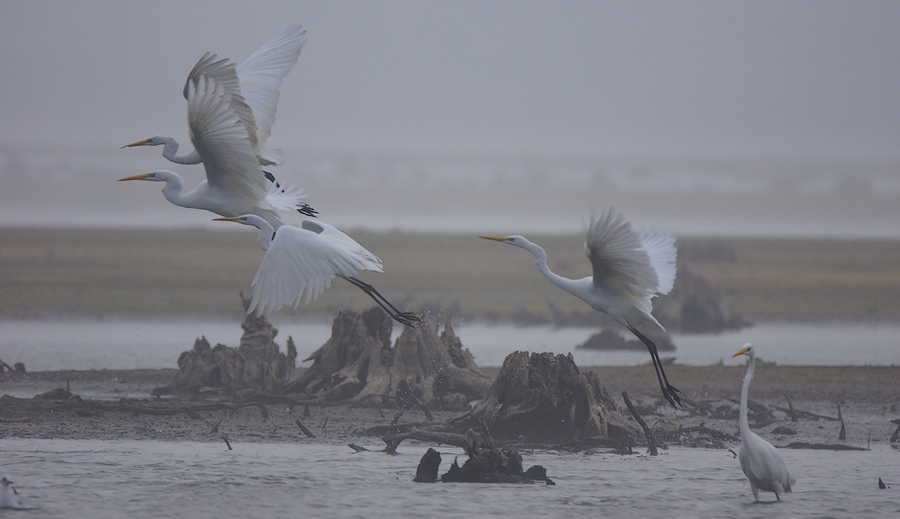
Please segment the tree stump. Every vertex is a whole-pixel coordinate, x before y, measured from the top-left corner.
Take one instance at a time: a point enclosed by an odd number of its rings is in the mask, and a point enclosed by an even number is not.
[[[413,481],[423,483],[433,483],[438,481],[438,471],[442,459],[440,454],[432,448],[429,448],[421,459],[416,471],[416,475]]]
[[[468,402],[485,397],[490,386],[490,380],[479,372],[471,354],[464,349],[448,322],[440,336],[436,327],[425,325],[414,328],[405,327],[392,347],[390,341],[393,322],[383,310],[376,307],[359,314],[352,311],[343,311],[335,318],[330,339],[305,360],[312,360],[313,364],[298,378],[288,383],[284,392],[313,395],[325,402],[347,401],[363,405],[375,405],[389,407],[433,407],[448,410],[468,409]]]
[[[661,324],[670,332],[697,333],[717,333],[722,331],[739,329],[750,325],[741,315],[732,313],[727,308],[720,293],[706,280],[693,274],[688,269],[680,268],[677,274],[672,291],[668,294],[659,296],[655,302],[653,313]]]
[[[155,389],[153,395],[172,393],[187,395],[196,394],[204,388],[215,388],[226,394],[232,394],[245,389],[251,389],[268,393],[280,393],[285,381],[293,369],[296,356],[296,349],[290,336],[287,342],[287,355],[283,354],[274,339],[278,332],[265,318],[247,314],[241,326],[244,330],[239,346],[235,348],[220,344],[212,348],[204,337],[196,339],[192,349],[181,354],[178,360],[178,370],[171,385]],[[249,300],[242,297],[244,308],[248,308]]]
[[[530,443],[568,443],[587,440],[611,440],[618,445],[640,435],[636,425],[626,417],[602,387],[594,372],[581,373],[571,355],[544,353],[514,352],[507,356],[489,394],[474,407],[472,412],[455,421],[456,428],[484,428],[497,441],[524,441]]]

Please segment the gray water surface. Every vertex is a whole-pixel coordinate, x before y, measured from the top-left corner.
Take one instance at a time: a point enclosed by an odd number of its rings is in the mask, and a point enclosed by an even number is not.
[[[416,466],[426,447],[405,443],[394,456],[376,452],[355,453],[343,445],[299,444],[235,444],[231,452],[221,443],[43,440],[14,439],[1,442],[2,471],[10,474],[25,502],[36,510],[3,512],[3,517],[46,518],[287,517],[386,517],[511,517],[665,517],[670,519],[706,517],[738,518],[775,517],[896,517],[900,510],[900,453],[882,445],[864,453],[781,449],[787,464],[797,481],[794,491],[781,502],[755,503],[738,461],[728,450],[672,448],[658,456],[572,453],[551,451],[523,451],[524,465],[542,464],[557,485],[413,484]],[[466,459],[458,448],[444,447],[442,474],[456,456]],[[879,476],[893,488],[878,490]],[[764,501],[774,500],[774,495],[763,493]]]
[[[0,358],[9,364],[22,361],[30,371],[102,369],[141,369],[176,368],[178,356],[191,348],[196,338],[204,335],[213,347],[218,342],[232,346],[238,346],[242,330],[239,322],[222,320],[180,321],[145,320],[36,320],[0,320]],[[686,335],[672,334],[677,351],[661,353],[664,357],[674,356],[678,363],[699,366],[723,363],[741,366],[741,359],[731,359],[731,354],[744,343],[751,342],[758,346],[761,359],[783,365],[900,365],[900,323],[769,323],[720,334]],[[520,326],[508,324],[455,323],[454,330],[480,367],[499,367],[509,353],[519,350],[538,352],[572,353],[579,366],[640,365],[650,360],[646,350],[610,352],[575,349],[600,329],[584,327]],[[331,336],[331,323],[319,322],[295,323],[275,323],[279,330],[276,340],[283,348],[288,336],[293,337],[298,351],[298,366],[310,365],[301,363]],[[399,325],[394,332],[395,339],[400,334]]]

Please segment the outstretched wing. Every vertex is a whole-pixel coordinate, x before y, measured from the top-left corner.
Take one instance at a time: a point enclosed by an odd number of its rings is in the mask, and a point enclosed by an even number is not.
[[[651,266],[655,272],[658,280],[658,284],[654,292],[660,294],[668,294],[673,288],[676,275],[677,249],[675,245],[675,237],[668,233],[650,227],[641,229],[640,234],[641,243],[649,258]]]
[[[664,267],[671,256],[673,271],[675,253],[668,248],[674,249],[673,240],[667,241],[665,233],[654,232],[646,237],[634,230],[630,224],[612,208],[605,209],[598,220],[592,219],[586,234],[585,250],[593,266],[593,282],[611,293],[628,296],[649,314],[652,309],[650,299],[668,284],[668,292],[674,279],[674,272],[670,276],[664,268],[666,278],[662,280],[657,270],[657,265]]]
[[[219,59],[217,55],[206,52],[190,71],[183,90],[184,97],[190,101],[190,92],[196,90],[201,78],[207,78],[222,86],[226,94],[228,94],[231,107],[244,125],[253,151],[258,153],[259,145],[257,138],[257,126],[252,108],[243,97],[235,63],[226,58]]]
[[[248,312],[256,311],[260,315],[268,315],[286,305],[297,306],[302,298],[307,304],[327,289],[335,276],[354,276],[363,270],[383,272],[381,261],[350,237],[328,224],[306,220],[301,228],[286,225],[279,228],[272,243],[268,249],[253,281],[253,297]]]
[[[211,76],[199,76],[195,82],[189,82],[187,90],[188,104],[188,120],[192,141],[204,164],[209,186],[227,191],[232,195],[248,201],[255,207],[266,207],[267,182],[253,151],[246,126],[234,111],[230,94]]]
[[[277,105],[280,96],[279,89],[284,78],[298,60],[302,47],[307,40],[304,31],[300,25],[292,25],[245,60],[236,70],[240,85],[240,93],[252,111],[256,127],[256,139],[261,163],[281,164],[283,160],[278,150],[268,151],[265,144],[271,133],[271,128],[275,120]]]

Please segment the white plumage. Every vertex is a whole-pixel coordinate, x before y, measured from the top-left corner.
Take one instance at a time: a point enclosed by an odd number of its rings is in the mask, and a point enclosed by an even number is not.
[[[164,169],[120,179],[166,182],[163,194],[172,203],[183,207],[204,209],[226,217],[253,213],[265,218],[276,228],[282,224],[276,210],[296,210],[307,216],[315,216],[315,211],[305,203],[306,196],[301,189],[282,186],[272,174],[264,171],[261,165],[280,164],[280,152],[267,150],[265,146],[274,122],[280,86],[283,78],[294,64],[306,39],[299,25],[290,27],[238,67],[232,62],[209,53],[203,56],[188,76],[183,92],[188,104],[188,123],[195,150],[187,155],[177,156],[178,143],[169,137],[155,137],[124,146],[164,145],[163,156],[171,161],[184,164],[204,163],[207,178],[193,190],[183,194],[183,180],[175,173]]]
[[[383,272],[382,261],[349,236],[332,226],[320,221],[305,220],[300,227],[283,225],[276,230],[264,219],[252,214],[222,218],[216,220],[233,221],[259,228],[257,242],[266,253],[252,282],[253,296],[247,312],[266,316],[286,306],[296,307],[301,301],[308,303],[316,298],[329,287],[334,277],[341,277],[368,294],[397,321],[409,326],[420,320],[419,316],[406,312],[400,312],[375,289],[354,277],[361,271]]]
[[[188,88],[189,124],[196,151],[202,159],[207,178],[189,193],[182,193],[183,185],[181,177],[174,172],[162,170],[126,177],[121,180],[165,181],[163,195],[173,204],[189,208],[203,209],[225,217],[255,214],[265,219],[275,228],[283,224],[276,210],[294,208],[307,215],[315,213],[302,201],[306,198],[302,191],[278,189],[268,181],[254,153],[246,128],[235,111],[230,96],[221,84],[211,77],[201,76]]]
[[[740,430],[742,442],[739,452],[739,458],[742,470],[749,480],[752,492],[756,501],[759,501],[759,490],[774,492],[779,501],[781,493],[792,492],[792,486],[796,482],[789,472],[783,459],[778,451],[773,445],[750,430],[748,416],[749,387],[754,375],[756,360],[755,350],[749,342],[732,356],[746,355],[749,357],[747,371],[743,380],[740,404]]]
[[[485,239],[498,241],[526,249],[534,255],[539,271],[555,285],[584,301],[594,309],[605,313],[634,333],[648,347],[663,394],[673,406],[679,403],[678,390],[669,384],[654,343],[635,327],[639,322],[648,321],[665,330],[652,314],[652,297],[670,292],[675,281],[677,250],[674,245],[675,239],[671,234],[650,229],[638,232],[620,215],[610,208],[603,211],[597,220],[592,217],[586,231],[585,251],[593,266],[593,275],[580,279],[571,279],[560,276],[549,269],[545,250],[522,236],[480,236]]]
[[[284,78],[297,62],[303,46],[306,42],[306,31],[297,24],[293,24],[254,53],[238,66],[231,60],[206,52],[195,65],[189,74],[183,89],[184,98],[190,100],[190,90],[202,76],[211,78],[222,86],[230,96],[236,112],[245,126],[255,154],[261,165],[279,165],[284,162],[280,150],[267,150],[266,144],[275,120],[281,85]],[[181,164],[199,164],[203,158],[195,151],[181,156],[177,156],[178,142],[170,137],[155,136],[123,147],[164,145],[163,156],[173,162]]]
[[[0,508],[5,509],[19,509],[23,508],[23,503],[21,499],[13,485],[13,482],[8,474],[3,474],[0,478]]]

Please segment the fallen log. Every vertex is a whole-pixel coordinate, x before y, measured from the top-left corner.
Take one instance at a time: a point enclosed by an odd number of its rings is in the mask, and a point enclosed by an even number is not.
[[[794,442],[779,448],[794,449],[828,450],[839,451],[868,451],[868,448],[842,444],[823,444],[803,442]]]

